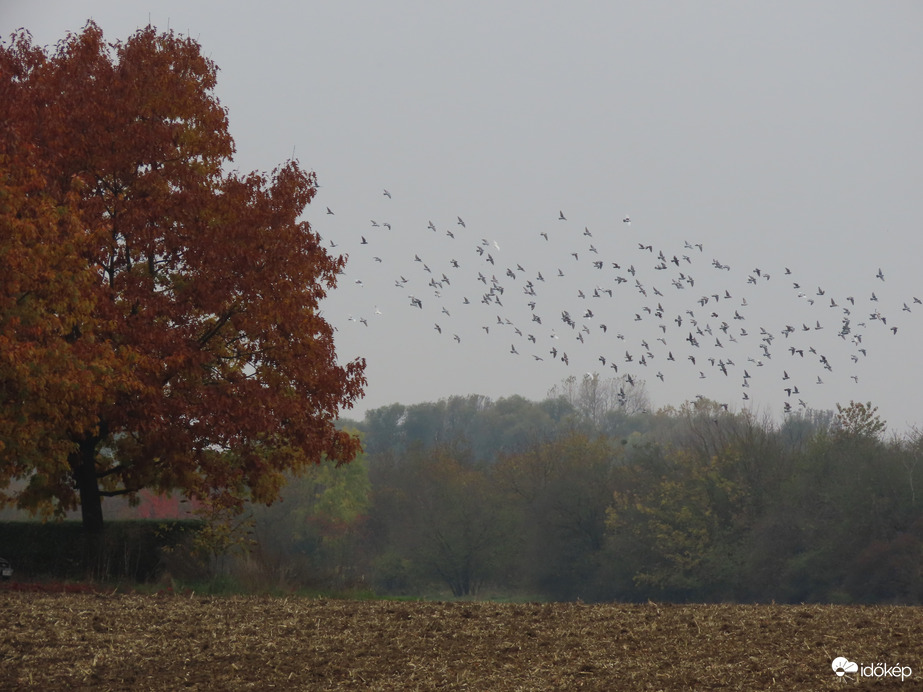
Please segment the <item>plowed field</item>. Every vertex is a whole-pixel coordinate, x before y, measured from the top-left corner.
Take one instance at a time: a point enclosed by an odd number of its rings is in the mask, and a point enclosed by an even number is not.
[[[923,685],[923,609],[903,607],[728,605],[515,604],[321,600],[294,598],[77,594],[0,591],[0,688],[48,690],[266,690],[391,690],[424,689],[508,690],[573,689],[602,690],[808,690],[843,689],[844,683],[860,687],[918,689]],[[839,679],[830,662],[841,655],[860,665],[860,671]],[[862,667],[883,664],[878,679],[862,674]],[[913,671],[903,682],[893,674],[899,664]]]

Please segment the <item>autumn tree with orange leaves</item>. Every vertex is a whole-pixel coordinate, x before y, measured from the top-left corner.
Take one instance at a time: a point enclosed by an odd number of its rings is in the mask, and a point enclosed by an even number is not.
[[[183,494],[227,506],[274,500],[286,474],[326,459],[349,463],[360,448],[358,438],[334,428],[339,409],[351,407],[365,387],[363,359],[338,365],[331,328],[317,307],[345,265],[345,258],[330,256],[301,214],[316,192],[316,177],[290,161],[269,174],[225,172],[234,150],[225,110],[214,94],[217,68],[191,39],[146,27],[123,42],[105,43],[101,30],[91,22],[80,33],[67,36],[52,53],[35,46],[23,30],[0,46],[0,330],[0,484],[3,501],[49,516],[80,507],[85,529],[97,533],[103,528],[102,497],[135,494],[142,488]]]

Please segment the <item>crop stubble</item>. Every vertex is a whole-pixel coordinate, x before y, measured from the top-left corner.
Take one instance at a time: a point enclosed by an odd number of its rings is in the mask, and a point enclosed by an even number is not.
[[[229,689],[364,689],[376,690],[431,689],[509,690],[561,689],[636,690],[712,689],[842,689],[843,682],[880,687],[889,681],[841,680],[834,675],[829,662],[841,655],[860,662],[910,665],[915,675],[903,684],[911,690],[923,675],[921,608],[887,606],[618,604],[361,601],[290,598],[3,592],[0,596],[0,688],[57,690],[122,689]]]

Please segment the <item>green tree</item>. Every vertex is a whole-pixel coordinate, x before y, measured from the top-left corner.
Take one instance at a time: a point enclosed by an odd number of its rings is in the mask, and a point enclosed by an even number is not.
[[[402,425],[407,408],[401,404],[395,403],[390,405],[381,407],[367,411],[360,427],[365,434],[365,450],[372,455],[389,451],[395,453],[403,452],[406,448],[406,438]]]
[[[733,566],[727,565],[726,550],[728,536],[733,534],[746,497],[746,488],[731,479],[739,459],[736,454],[726,452],[705,458],[687,449],[661,450],[649,447],[646,459],[623,469],[606,522],[610,538],[610,553],[616,560],[623,553],[633,561],[632,586],[623,583],[620,587],[633,596],[679,599],[726,597],[733,584]]]
[[[447,585],[456,597],[475,594],[496,575],[501,564],[507,531],[506,508],[499,502],[485,469],[461,461],[448,450],[440,448],[427,449],[417,446],[400,459],[375,460],[371,466],[375,501],[371,519],[378,543],[389,547],[383,552],[388,558],[380,563],[388,566],[388,579],[400,583],[415,582],[419,584],[440,581]],[[397,563],[404,574],[393,574]]]
[[[613,472],[621,452],[621,444],[615,449],[605,437],[590,437],[583,433],[574,432],[549,441],[536,443],[518,453],[502,455],[492,474],[498,488],[504,493],[504,502],[517,519],[516,541],[510,543],[508,550],[516,553],[522,580],[527,588],[535,588],[555,598],[592,598],[595,593],[598,561],[605,537],[605,519],[614,488]]]
[[[852,402],[847,406],[839,406],[831,427],[818,429],[805,448],[794,453],[795,462],[786,480],[777,482],[772,503],[767,507],[753,537],[755,543],[763,546],[763,581],[772,584],[771,597],[792,601],[876,601],[894,599],[915,602],[920,596],[918,570],[908,569],[920,551],[920,512],[911,483],[914,460],[913,442],[881,438],[886,425],[872,405]],[[766,579],[768,565],[773,565],[773,580]]]
[[[371,504],[371,487],[366,456],[360,453],[353,461],[345,465],[326,459],[290,478],[280,494],[279,500],[268,507],[254,507],[254,532],[263,566],[274,572],[279,579],[296,579],[302,583],[343,588],[361,580],[366,557],[362,554],[363,532]]]
[[[517,395],[498,399],[482,409],[471,425],[471,446],[475,459],[493,461],[501,454],[522,450],[539,441],[554,438],[560,431],[551,415],[555,411]]]

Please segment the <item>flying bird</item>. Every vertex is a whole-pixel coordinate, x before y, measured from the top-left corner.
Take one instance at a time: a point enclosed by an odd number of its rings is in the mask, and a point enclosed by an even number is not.
[[[780,396],[781,401],[788,394],[794,401],[784,403],[792,410],[799,390],[793,385],[798,376],[782,369],[793,366],[785,361],[791,358],[803,359],[809,344],[799,342],[799,334],[819,339],[824,333],[839,337],[850,351],[840,355],[843,359],[851,357],[855,363],[864,353],[859,351],[861,332],[864,322],[852,321],[849,310],[862,304],[846,294],[834,298],[825,295],[822,277],[799,276],[800,285],[786,282],[784,289],[795,288],[790,294],[791,302],[806,309],[831,308],[839,310],[842,304],[844,313],[839,324],[825,330],[818,318],[820,313],[789,316],[789,321],[797,325],[796,319],[803,320],[801,331],[783,322],[775,328],[769,323],[759,327],[758,336],[754,327],[751,332],[744,328],[731,328],[735,321],[759,324],[763,316],[757,313],[757,295],[738,285],[715,286],[699,299],[690,294],[687,302],[702,302],[701,314],[685,308],[697,306],[677,304],[672,310],[669,296],[662,299],[668,308],[659,303],[651,303],[648,296],[665,296],[653,284],[651,270],[660,270],[667,283],[665,289],[683,290],[696,285],[690,273],[694,274],[699,262],[707,267],[709,259],[701,260],[697,254],[681,255],[673,254],[669,245],[646,238],[644,243],[633,242],[626,244],[619,250],[625,256],[611,256],[613,251],[607,238],[592,245],[593,235],[585,225],[584,231],[575,233],[576,238],[570,238],[570,247],[565,244],[567,237],[556,237],[556,242],[562,242],[558,256],[570,254],[574,260],[573,267],[578,271],[569,271],[568,276],[573,278],[574,284],[561,282],[560,286],[551,286],[556,282],[554,268],[530,266],[528,274],[521,264],[501,260],[498,242],[484,239],[474,244],[481,260],[494,265],[499,261],[503,264],[492,271],[498,272],[490,278],[475,269],[469,276],[451,254],[442,255],[445,259],[439,260],[440,253],[434,250],[428,258],[429,264],[424,264],[422,258],[411,251],[404,259],[421,263],[422,270],[432,275],[424,280],[442,305],[435,307],[431,301],[424,307],[422,298],[410,297],[411,306],[434,313],[441,308],[444,317],[428,321],[436,331],[452,336],[458,344],[461,340],[459,334],[452,335],[452,330],[441,327],[445,320],[454,319],[455,311],[451,302],[457,298],[459,305],[472,306],[457,310],[479,310],[478,302],[498,311],[495,334],[506,333],[507,327],[523,338],[527,336],[523,325],[525,321],[540,325],[556,312],[562,313],[562,320],[572,329],[560,335],[538,332],[528,335],[528,340],[537,346],[537,356],[527,352],[522,355],[532,355],[535,362],[558,360],[569,366],[565,342],[569,339],[589,346],[596,339],[607,339],[605,322],[617,318],[608,304],[607,297],[614,303],[624,303],[624,314],[629,322],[634,314],[636,328],[643,331],[626,334],[630,337],[628,350],[622,349],[623,359],[617,354],[606,353],[606,346],[589,348],[603,368],[611,367],[615,373],[622,367],[626,377],[638,379],[637,368],[659,364],[662,357],[666,365],[651,368],[651,373],[659,383],[664,381],[687,360],[692,364],[686,367],[705,381],[714,379],[713,370],[718,369],[720,373],[729,376],[733,367],[732,357],[752,363],[751,367],[770,366],[778,360],[781,366],[772,375],[777,383],[781,378],[788,386]],[[772,268],[765,266],[752,269],[749,273],[728,275],[750,284],[753,291],[761,290]],[[923,304],[922,297],[904,296],[913,300],[891,304],[886,296],[877,297],[873,292],[869,301],[880,301],[883,311],[901,309],[910,316],[913,305]],[[466,279],[472,283],[477,279],[486,285],[482,298],[470,300],[461,296],[471,287],[465,288]],[[780,330],[787,340],[783,354],[775,352],[772,333]],[[744,388],[753,387],[753,391],[763,391],[756,370],[752,380],[744,370]],[[402,277],[394,285],[411,288],[420,275],[413,271],[410,281]],[[894,333],[898,331],[876,310],[870,319],[876,320]],[[364,236],[350,235],[352,246],[375,244]],[[576,356],[574,366],[582,370],[587,367],[583,361],[589,354],[581,348],[572,346],[582,353],[579,364]],[[835,353],[829,351],[830,361],[823,357],[819,363],[827,370],[831,372]],[[383,258],[357,253],[358,261],[381,262]],[[544,358],[540,356],[549,339],[558,346]],[[621,284],[633,282],[637,291],[620,294]],[[703,252],[703,244],[686,241],[682,246],[689,250],[696,248]],[[711,264],[717,269],[732,272],[731,267],[714,259]],[[504,246],[504,253],[513,256],[517,249],[508,240]],[[815,303],[808,287],[814,285],[816,296],[824,296],[824,302]],[[815,341],[811,353],[816,356],[826,342]],[[667,345],[679,349],[676,354],[660,352],[657,342],[667,351]],[[423,296],[426,291],[421,282],[413,291]],[[446,243],[441,234],[434,234],[431,241]],[[550,232],[540,231],[537,235],[550,242]],[[367,326],[378,320],[351,319]],[[879,267],[875,278],[884,281],[883,268]],[[417,246],[417,252],[431,253],[428,246]],[[520,355],[515,343],[509,346],[511,354]],[[870,287],[854,286],[852,291],[869,291]],[[454,239],[457,235],[450,230],[446,230],[447,239]],[[465,221],[457,215],[457,224],[466,229]],[[626,340],[626,335],[613,333],[617,340]],[[818,366],[818,372],[810,373],[807,382],[811,382],[820,370]],[[435,232],[437,227],[429,220],[427,228]],[[557,268],[558,282],[564,275],[562,268]],[[569,220],[560,209],[558,220]],[[684,339],[680,331],[687,331],[686,343],[677,343]],[[716,338],[712,331],[723,331],[721,338]],[[382,194],[390,199],[392,194],[384,188]],[[584,301],[582,307],[575,306],[575,299]],[[530,235],[531,242],[542,242],[534,235]],[[454,295],[450,293],[449,286],[461,292]],[[793,275],[789,267],[784,267],[784,274]],[[632,220],[626,215],[622,223],[629,224]],[[640,342],[644,350],[636,350],[635,344]],[[372,276],[368,276],[366,282],[371,287]],[[634,294],[637,300],[632,303],[629,294]],[[542,289],[547,287],[551,294],[543,294]],[[814,326],[810,325],[810,316],[815,317]],[[484,331],[496,340],[485,325]],[[637,266],[631,263],[633,259],[640,259]],[[357,286],[364,285],[362,280],[355,280]],[[600,331],[590,328],[599,323]],[[591,241],[583,241],[578,237],[582,235]],[[395,228],[400,229],[402,225],[395,221]],[[502,348],[504,343],[501,337],[498,347]],[[822,383],[829,378],[822,380],[817,376],[817,382]],[[497,259],[491,255],[494,251],[498,252]],[[722,359],[717,359],[717,353],[722,353]],[[700,371],[693,370],[697,362]],[[699,357],[688,355],[695,351]],[[373,220],[372,227],[380,225]],[[794,301],[796,292],[800,300]],[[627,372],[631,368],[636,368],[635,372]],[[710,372],[703,370],[710,365]],[[598,254],[595,259],[589,253]],[[830,376],[828,386],[833,384]],[[376,307],[376,316],[381,313]],[[656,339],[649,336],[652,331]],[[517,308],[525,311],[516,313]],[[337,247],[331,240],[331,247]],[[595,300],[596,304],[588,307]]]

